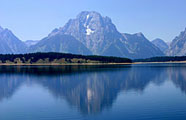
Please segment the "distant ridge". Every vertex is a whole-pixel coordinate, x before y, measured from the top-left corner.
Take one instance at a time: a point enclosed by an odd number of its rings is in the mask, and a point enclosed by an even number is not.
[[[166,53],[169,48],[168,44],[161,39],[158,38],[154,40],[151,42],[163,52],[166,54]]]
[[[23,43],[25,43],[27,47],[29,47],[38,43],[40,41],[38,40],[28,40]]]

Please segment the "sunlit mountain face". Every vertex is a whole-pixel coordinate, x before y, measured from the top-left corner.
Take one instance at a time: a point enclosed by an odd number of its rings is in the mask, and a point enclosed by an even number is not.
[[[14,95],[18,92],[21,87],[26,85],[31,86],[34,84],[38,85],[43,88],[51,94],[53,98],[58,99],[64,100],[68,102],[70,106],[74,106],[83,114],[96,114],[100,113],[106,109],[112,109],[113,104],[117,99],[117,98],[120,93],[127,94],[133,91],[133,92],[142,94],[147,89],[150,84],[154,84],[155,86],[159,86],[163,85],[166,81],[170,81],[178,88],[185,93],[186,89],[186,85],[185,76],[186,69],[182,67],[183,68],[165,66],[160,67],[156,66],[117,66],[119,67],[113,66],[74,66],[52,67],[36,67],[32,66],[28,67],[19,67],[14,66],[10,67],[2,66],[0,69],[0,102],[6,99],[11,100]],[[174,72],[174,74],[171,73]]]

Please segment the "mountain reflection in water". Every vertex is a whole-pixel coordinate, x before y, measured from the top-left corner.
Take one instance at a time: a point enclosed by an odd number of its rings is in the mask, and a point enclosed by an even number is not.
[[[100,113],[103,109],[107,109],[111,108],[119,93],[123,91],[127,92],[131,91],[143,93],[144,89],[151,83],[158,85],[160,85],[166,81],[169,80],[173,82],[175,86],[185,93],[186,93],[186,69],[185,65],[180,66],[179,64],[175,64],[174,68],[167,65],[159,65],[161,66],[153,65],[145,66],[141,65],[137,65],[109,66],[49,66],[0,66],[0,102],[6,99],[11,99],[11,97],[19,87],[25,84],[30,84],[34,83],[42,86],[46,89],[50,91],[55,98],[61,99],[65,99],[70,105],[78,108],[82,114],[93,114]]]

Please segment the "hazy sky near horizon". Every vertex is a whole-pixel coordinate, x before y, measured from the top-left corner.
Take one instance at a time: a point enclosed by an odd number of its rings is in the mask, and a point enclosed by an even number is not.
[[[160,38],[166,41],[170,41],[182,31],[185,29],[186,25],[186,0],[0,0],[0,26],[12,30],[15,35],[22,40],[39,40],[46,36],[55,28],[62,27],[69,19],[74,18],[82,11],[96,11],[100,13],[104,16],[109,16],[118,29],[119,32],[126,33],[133,33],[142,32],[150,41],[156,38]]]

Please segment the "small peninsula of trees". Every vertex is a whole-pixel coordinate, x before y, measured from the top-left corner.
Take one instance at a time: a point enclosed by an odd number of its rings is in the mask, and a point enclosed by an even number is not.
[[[20,54],[0,54],[0,64],[56,64],[54,63],[59,64],[78,63],[130,63],[133,61],[127,58],[112,57],[102,56],[92,56],[76,55],[72,54],[60,53],[48,52],[50,53],[38,53]]]

